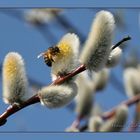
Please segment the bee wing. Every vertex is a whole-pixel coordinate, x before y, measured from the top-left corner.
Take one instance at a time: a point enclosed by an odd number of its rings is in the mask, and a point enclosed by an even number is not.
[[[44,51],[43,53],[40,53],[37,57],[38,59],[44,55]]]

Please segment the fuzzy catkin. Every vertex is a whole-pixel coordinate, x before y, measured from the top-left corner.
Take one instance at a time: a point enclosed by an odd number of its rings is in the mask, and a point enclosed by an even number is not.
[[[111,51],[106,64],[106,67],[110,68],[116,66],[120,61],[122,53],[122,49],[118,47],[116,48]]]
[[[24,17],[26,21],[32,24],[36,24],[34,25],[39,24],[43,24],[48,23],[54,19],[55,18],[55,14],[52,13],[55,12],[57,14],[62,10],[58,9],[51,9],[45,8],[47,9],[33,9],[29,10],[24,13]]]
[[[53,82],[59,75],[59,74],[63,74],[62,75],[67,73],[71,71],[75,68],[76,68],[78,64],[78,60],[79,46],[80,44],[79,39],[77,35],[73,33],[66,33],[68,34],[64,35],[57,45],[60,51],[60,53],[58,53],[58,55],[54,57],[54,63],[52,63],[52,69],[51,73]]]
[[[140,94],[140,68],[138,64],[136,65],[138,66],[134,65],[132,66],[131,64],[130,67],[126,67],[124,71],[124,84],[127,96],[130,98],[136,95]],[[134,118],[133,119],[134,125],[138,125],[140,120],[140,113],[139,109],[140,107],[140,103],[139,101],[136,105],[134,114]],[[130,127],[134,127],[136,126],[132,126]]]
[[[68,132],[79,132],[81,131],[77,128],[73,127],[69,127],[68,129],[67,127],[65,131]]]
[[[78,93],[75,99],[76,103],[75,111],[76,111],[78,117],[84,117],[89,115],[93,106],[94,89],[94,85],[89,79],[86,74],[87,74],[86,71],[78,75],[76,81],[75,81],[77,85],[78,89]]]
[[[4,60],[3,67],[3,74],[2,72],[3,80],[3,99],[6,104],[21,103],[23,101],[27,100],[29,96],[28,93],[28,83],[25,70],[24,61],[20,54],[19,54],[15,52],[11,52],[7,54]]]
[[[95,88],[96,92],[97,91],[103,90],[106,86],[109,80],[109,78],[110,70],[106,68],[105,68],[100,71],[96,73],[94,72],[92,72],[92,78]]]
[[[68,84],[58,85],[54,85],[42,88],[39,92],[39,96],[40,98],[41,104],[49,108],[58,108],[66,105],[70,103],[77,94],[77,87],[75,83],[73,82],[72,82]]]
[[[89,120],[88,126],[88,130],[91,132],[99,132],[99,130],[103,122],[102,118],[99,116],[92,116]]]
[[[132,97],[135,96],[135,95],[140,93],[140,73],[137,68],[129,67],[125,69],[123,73],[124,82],[124,86],[126,91],[126,93],[128,97]]]
[[[99,131],[104,132],[116,132],[114,131],[118,132],[116,131],[121,131],[123,128],[126,122],[128,115],[128,107],[125,105],[120,105],[117,109],[115,115],[114,114],[113,118],[107,120],[107,122],[106,120],[102,126],[101,126]]]
[[[110,12],[106,11],[102,11],[98,12],[93,22],[93,24],[91,28],[91,30],[88,37],[84,47],[81,54],[80,59],[83,64],[90,70],[97,71],[101,70],[105,65],[107,61],[110,51],[110,49],[112,45],[112,41],[113,33],[115,25],[114,17],[113,16]]]

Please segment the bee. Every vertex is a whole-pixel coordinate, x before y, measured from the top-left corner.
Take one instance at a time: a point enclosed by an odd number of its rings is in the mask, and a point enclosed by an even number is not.
[[[55,56],[59,53],[60,53],[60,51],[58,47],[56,46],[52,46],[54,47],[49,47],[48,50],[38,55],[38,57],[39,59],[42,55],[43,57],[45,62],[50,68],[52,66],[52,62],[55,62],[53,58]]]

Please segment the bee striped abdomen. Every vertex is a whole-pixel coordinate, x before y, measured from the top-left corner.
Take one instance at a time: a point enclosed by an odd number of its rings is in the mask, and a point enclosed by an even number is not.
[[[50,57],[46,56],[48,55],[44,55],[44,61],[50,68],[52,65],[52,60],[48,58]]]

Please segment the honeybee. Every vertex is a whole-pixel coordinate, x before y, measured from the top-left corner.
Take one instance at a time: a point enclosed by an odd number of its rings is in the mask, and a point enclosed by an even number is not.
[[[38,54],[38,58],[42,57],[43,56],[45,62],[50,68],[52,66],[52,62],[54,62],[53,57],[59,53],[60,51],[58,47],[56,46],[52,46],[54,47],[49,47],[47,51],[44,52],[39,55]]]

